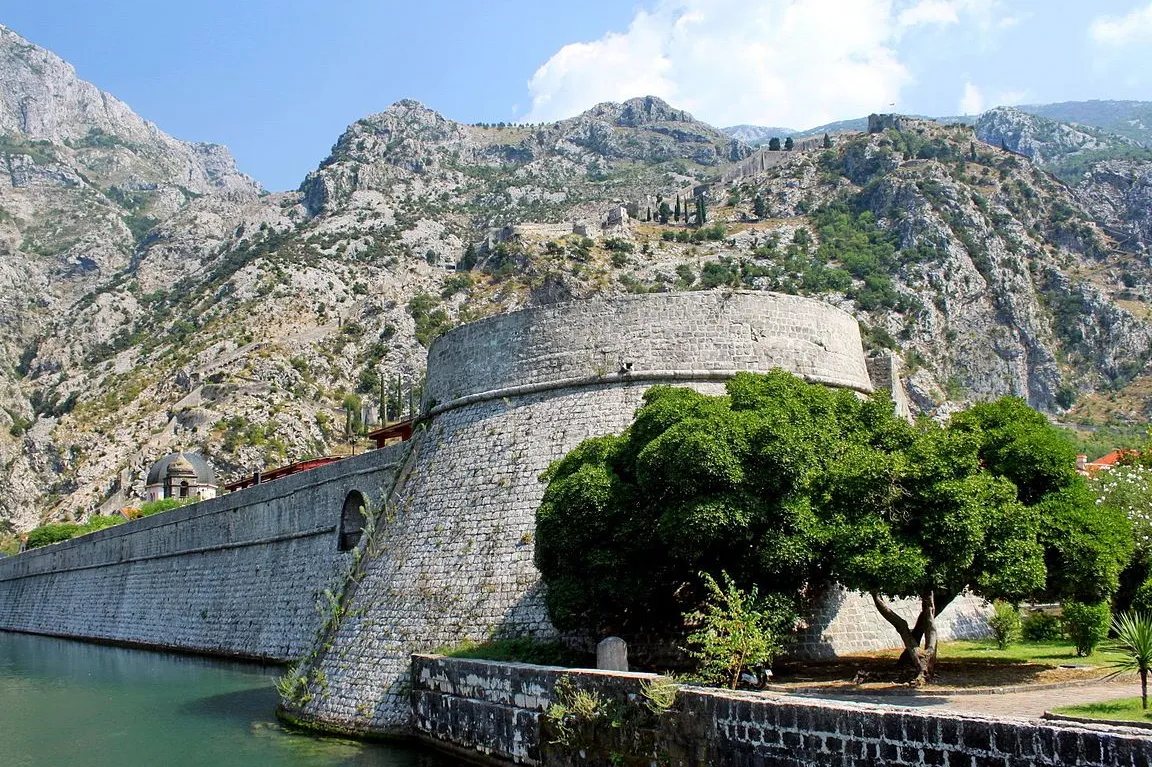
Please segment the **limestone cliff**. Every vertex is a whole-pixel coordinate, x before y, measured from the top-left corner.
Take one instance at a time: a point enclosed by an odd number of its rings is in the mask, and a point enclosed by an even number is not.
[[[411,100],[349,125],[324,162],[294,192],[266,195],[236,171],[226,152],[175,141],[75,76],[65,63],[4,31],[0,99],[5,129],[0,180],[0,354],[0,518],[26,529],[42,517],[81,516],[131,503],[144,465],[176,446],[201,448],[225,478],[310,456],[354,449],[345,428],[377,413],[381,394],[395,415],[419,386],[429,340],[456,323],[519,307],[600,294],[741,287],[815,296],[851,311],[860,321],[870,350],[902,355],[916,405],[939,414],[971,399],[1013,392],[1052,412],[1138,378],[1150,353],[1148,267],[1131,254],[1148,243],[1143,167],[1099,166],[1075,193],[1021,155],[979,140],[970,128],[904,120],[899,131],[838,136],[834,149],[780,153],[749,163],[753,148],[652,97],[603,106],[547,126],[458,124]],[[697,191],[704,195],[707,221],[683,224]]]

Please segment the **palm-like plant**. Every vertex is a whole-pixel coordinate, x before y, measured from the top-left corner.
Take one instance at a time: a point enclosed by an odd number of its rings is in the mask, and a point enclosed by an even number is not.
[[[1117,639],[1109,648],[1121,654],[1121,658],[1112,664],[1118,673],[1136,671],[1140,674],[1142,706],[1145,711],[1148,707],[1148,674],[1152,664],[1152,618],[1136,611],[1115,616],[1112,627]]]

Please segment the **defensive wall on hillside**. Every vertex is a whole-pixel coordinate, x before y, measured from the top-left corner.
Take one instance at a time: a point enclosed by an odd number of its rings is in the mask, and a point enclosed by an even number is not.
[[[297,659],[306,651],[321,624],[317,604],[326,588],[340,586],[361,524],[358,508],[389,492],[407,447],[398,445],[213,499],[99,531],[84,537],[0,559],[0,629],[90,639],[274,661]]]
[[[440,338],[430,349],[426,392],[430,421],[413,442],[413,455],[345,598],[341,619],[301,668],[303,695],[284,701],[285,713],[303,724],[360,734],[405,730],[409,718],[408,677],[410,653],[493,636],[554,636],[542,599],[539,576],[532,563],[535,513],[544,489],[539,478],[546,468],[587,437],[620,431],[629,424],[646,388],[661,383],[687,385],[708,393],[723,392],[723,382],[737,372],[782,368],[812,381],[866,393],[872,391],[855,319],[834,307],[804,298],[763,293],[698,292],[681,294],[641,295],[568,303],[511,313],[457,328]],[[894,634],[869,603],[845,623],[836,617],[863,600],[837,591],[835,609],[817,614],[806,634],[814,648],[891,646]]]

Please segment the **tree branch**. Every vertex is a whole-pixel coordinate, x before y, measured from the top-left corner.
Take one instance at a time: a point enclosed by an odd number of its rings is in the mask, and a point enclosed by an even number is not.
[[[894,611],[880,596],[877,592],[871,592],[871,596],[876,607],[880,613],[898,632],[902,638],[907,639],[911,636],[911,631],[906,620]]]

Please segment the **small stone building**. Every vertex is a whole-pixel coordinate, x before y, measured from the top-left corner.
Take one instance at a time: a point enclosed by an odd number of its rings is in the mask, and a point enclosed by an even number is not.
[[[201,455],[194,453],[176,452],[164,456],[151,465],[147,475],[145,485],[145,498],[148,502],[169,498],[204,500],[216,497],[218,487],[214,471],[211,466]]]

